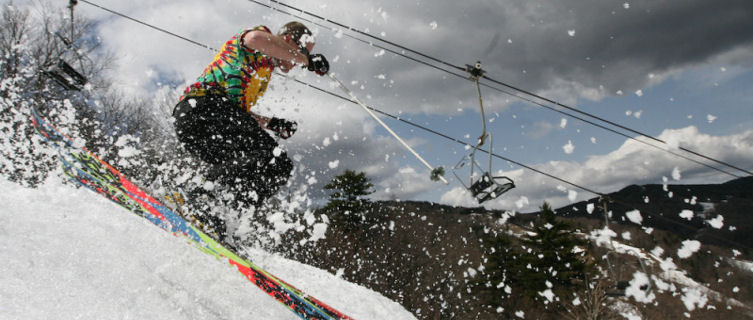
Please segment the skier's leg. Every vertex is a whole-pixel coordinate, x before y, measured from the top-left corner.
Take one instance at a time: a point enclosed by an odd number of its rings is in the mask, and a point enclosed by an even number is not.
[[[223,134],[218,128],[230,126],[232,124],[221,114],[222,107],[227,108],[221,97],[204,96],[193,98],[187,98],[177,104],[174,112],[176,132],[179,140],[191,154],[210,166],[203,169],[207,181],[218,183],[225,174],[224,163],[226,162],[227,148]],[[203,185],[187,190],[189,201],[188,210],[198,221],[197,225],[209,233],[218,234],[220,241],[227,237],[226,231],[225,218],[217,208],[222,202],[217,196],[216,190],[210,190],[203,188],[207,185]]]
[[[196,151],[203,154],[203,158],[212,157],[206,161],[215,164],[214,173],[217,182],[230,187],[240,207],[257,206],[276,192],[279,188],[287,182],[293,167],[292,162],[284,152],[280,153],[274,150],[279,146],[276,142],[267,132],[262,129],[251,115],[236,107],[225,105],[220,105],[216,108],[208,109],[202,112],[200,119],[214,120],[201,125],[194,125],[193,131],[198,128],[204,132],[212,132],[210,136],[202,138],[209,142]]]

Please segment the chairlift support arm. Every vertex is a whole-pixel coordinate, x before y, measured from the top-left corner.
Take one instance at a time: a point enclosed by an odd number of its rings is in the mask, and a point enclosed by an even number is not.
[[[469,155],[463,157],[453,169],[453,172],[464,187],[470,191],[472,195],[480,204],[497,197],[515,187],[514,183],[510,178],[503,176],[492,176],[493,136],[487,132],[486,118],[480,86],[479,80],[485,72],[482,68],[479,60],[473,65],[466,65],[466,70],[470,75],[470,79],[475,83],[479,102],[482,127],[482,132],[477,141],[477,143]],[[485,144],[487,139],[489,139],[489,152],[488,170],[485,171],[476,161],[475,156],[476,152]],[[467,186],[458,175],[457,170],[465,166],[468,163],[470,176]],[[482,172],[481,176],[474,181],[476,166]]]
[[[443,177],[441,167],[437,168],[433,167],[425,160],[411,147],[388,126],[380,119],[361,101],[356,97],[354,93],[350,90],[337,78],[332,73],[328,73],[329,77],[338,84],[341,89],[350,96],[352,100],[358,104],[376,121],[407,149],[423,164],[432,172],[432,179],[438,179],[446,184],[450,183]]]

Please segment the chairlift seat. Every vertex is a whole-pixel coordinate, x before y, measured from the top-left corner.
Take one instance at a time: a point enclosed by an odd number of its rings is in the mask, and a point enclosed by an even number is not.
[[[56,65],[45,73],[49,76],[56,82],[66,89],[69,90],[81,91],[83,87],[87,82],[87,78],[77,71],[64,60],[60,59]]]
[[[494,199],[506,192],[515,187],[514,182],[509,178],[502,176],[493,176],[487,171],[483,176],[471,185],[469,189],[474,197],[480,204],[489,200]]]

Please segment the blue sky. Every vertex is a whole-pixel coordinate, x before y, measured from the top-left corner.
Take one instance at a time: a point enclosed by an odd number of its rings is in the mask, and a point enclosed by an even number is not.
[[[410,2],[387,0],[367,2],[335,1],[293,1],[285,2],[459,66],[481,60],[490,77],[510,84],[651,135],[753,170],[753,18],[753,4],[745,0],[711,4],[706,1],[484,1],[460,3],[454,1]],[[448,169],[449,187],[429,181],[427,170],[358,107],[277,76],[256,111],[299,121],[301,130],[284,144],[299,166],[295,188],[315,189],[347,168],[366,172],[378,187],[374,197],[437,201],[448,204],[475,205]],[[635,146],[625,138],[487,88],[482,88],[495,153],[601,192],[611,192],[633,183],[662,183],[667,176],[672,183],[721,182],[732,178],[648,147]],[[480,120],[474,84],[352,39],[365,37],[352,32],[332,30],[333,25],[314,19],[323,26],[310,25],[318,40],[314,51],[328,56],[334,73],[369,105],[471,143],[480,133]],[[175,94],[196,77],[213,56],[212,52],[81,3],[76,7],[77,13],[95,21],[105,50],[117,52],[119,60],[112,73],[122,90],[139,95]],[[96,3],[216,48],[243,27],[265,24],[274,30],[293,18],[243,0],[201,1],[136,1],[91,0]],[[495,158],[493,170],[515,178],[518,188],[486,206],[531,212],[545,200],[557,206],[595,196]],[[385,121],[434,165],[452,167],[467,151],[462,146],[386,118]],[[302,71],[292,73],[296,78],[341,93],[328,81]]]

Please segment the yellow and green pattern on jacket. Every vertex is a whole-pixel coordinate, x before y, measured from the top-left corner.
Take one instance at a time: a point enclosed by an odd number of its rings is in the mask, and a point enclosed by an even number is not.
[[[243,35],[250,31],[260,31],[271,32],[266,26],[258,26],[253,28],[242,30],[225,43],[213,60],[205,69],[197,81],[186,89],[184,97],[194,97],[206,95],[208,91],[218,90],[222,92],[232,101],[248,112],[256,103],[259,98],[264,94],[271,76],[274,66],[272,58],[254,50],[246,47],[242,44]]]

